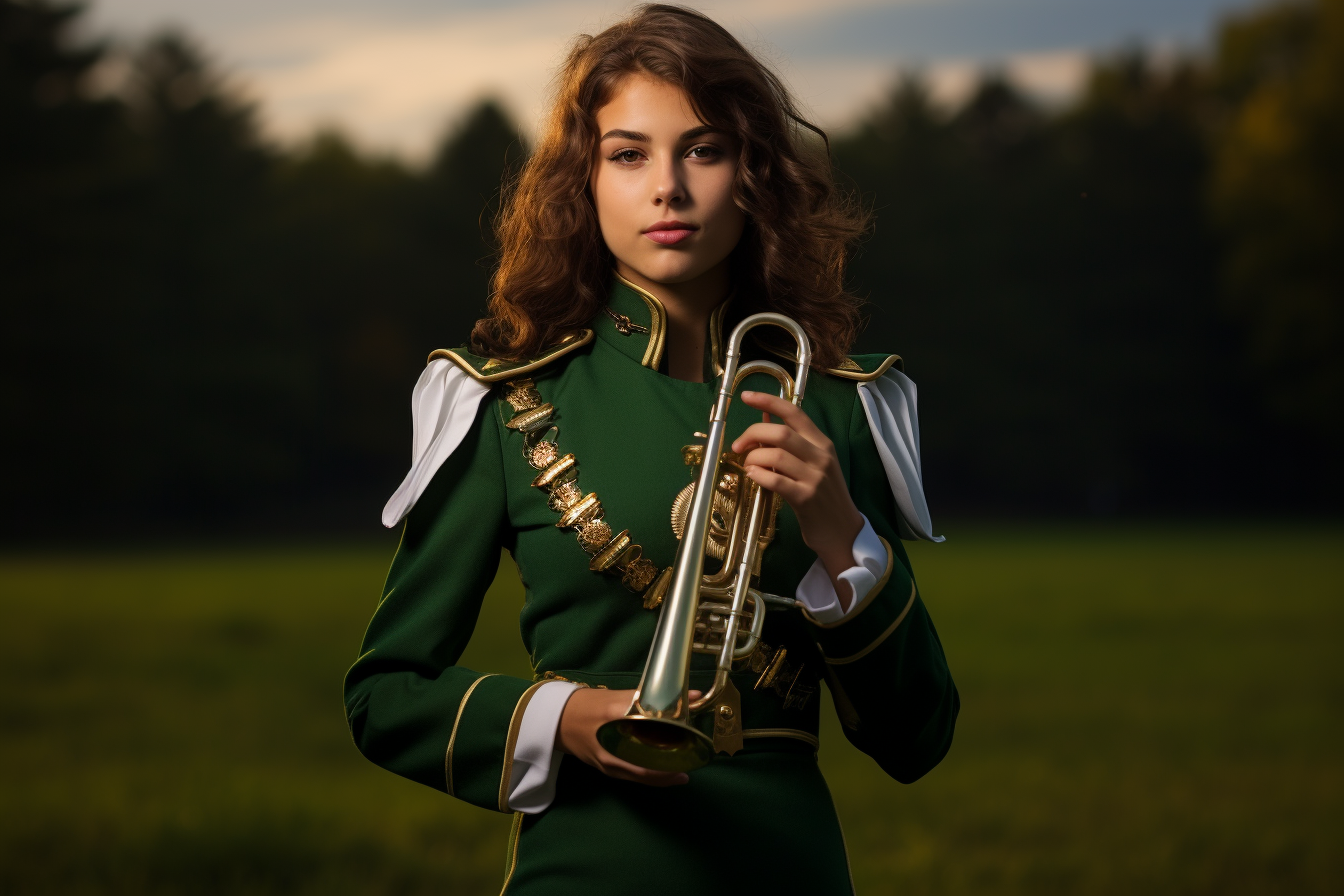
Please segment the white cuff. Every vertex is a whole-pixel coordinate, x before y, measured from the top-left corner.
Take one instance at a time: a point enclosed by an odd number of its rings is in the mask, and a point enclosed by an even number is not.
[[[887,552],[865,516],[864,524],[853,545],[852,552],[855,565],[836,576],[850,585],[852,597],[848,610],[843,609],[827,569],[818,557],[797,587],[796,596],[815,620],[822,623],[833,623],[841,620],[858,606],[887,571]]]
[[[562,753],[556,747],[556,739],[561,716],[568,699],[579,685],[564,681],[550,681],[538,688],[525,709],[513,755],[507,803],[509,810],[531,814],[539,813],[547,809],[553,800]]]

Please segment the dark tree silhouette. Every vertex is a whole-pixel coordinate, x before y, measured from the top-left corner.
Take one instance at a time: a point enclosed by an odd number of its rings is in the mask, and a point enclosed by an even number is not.
[[[1344,0],[1302,0],[1247,12],[1221,29],[1214,53],[1157,63],[1137,49],[1096,61],[1084,92],[1063,107],[1041,106],[993,72],[954,110],[936,105],[914,74],[833,143],[836,176],[874,210],[876,223],[850,270],[870,320],[858,349],[900,351],[920,387],[927,488],[938,511],[1054,514],[1337,510],[1344,480],[1336,470],[1344,423],[1340,261]],[[429,350],[463,343],[485,306],[493,256],[491,219],[527,148],[499,104],[485,100],[449,128],[424,165],[374,155],[332,130],[290,147],[269,143],[246,96],[190,37],[166,32],[129,51],[73,38],[79,6],[0,0],[0,189],[5,200],[0,255],[0,406],[7,432],[0,444],[0,536],[13,540],[372,530],[379,506],[404,472],[410,428],[406,396]],[[1248,489],[1247,469],[1274,470],[1272,486]],[[108,61],[129,75],[110,89]]]
[[[1222,136],[1215,144],[1216,167],[1209,198],[1214,217],[1227,243],[1221,266],[1229,308],[1252,334],[1247,353],[1258,374],[1261,390],[1283,421],[1333,455],[1344,450],[1344,291],[1344,173],[1339,160],[1344,157],[1344,1],[1314,0],[1306,3],[1280,5],[1233,20],[1223,32],[1213,68],[1226,119]]]

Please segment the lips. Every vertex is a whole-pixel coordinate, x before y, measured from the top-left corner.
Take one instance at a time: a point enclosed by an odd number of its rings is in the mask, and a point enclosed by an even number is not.
[[[645,236],[662,245],[673,245],[687,238],[698,228],[692,225],[673,220],[674,221],[660,221],[643,232]]]

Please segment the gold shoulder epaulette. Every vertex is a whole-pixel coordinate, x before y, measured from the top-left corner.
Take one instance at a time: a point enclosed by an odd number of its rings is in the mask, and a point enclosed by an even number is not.
[[[592,341],[594,332],[588,328],[571,334],[536,358],[511,361],[482,357],[463,349],[437,349],[428,356],[427,363],[437,359],[445,359],[454,363],[466,373],[479,382],[490,384],[535,372],[550,363]]]
[[[840,378],[862,382],[872,381],[881,376],[894,366],[898,370],[903,371],[903,359],[898,355],[876,354],[850,355],[838,368],[816,368],[822,372]]]

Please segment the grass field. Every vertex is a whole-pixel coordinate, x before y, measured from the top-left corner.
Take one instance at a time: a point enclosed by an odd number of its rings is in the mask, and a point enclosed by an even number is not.
[[[948,544],[911,549],[922,591],[941,633],[964,702],[955,744],[943,764],[911,787],[890,781],[844,741],[828,707],[820,757],[837,798],[860,894],[1055,893],[1334,893],[1344,891],[1344,532],[1323,528],[1268,534],[1225,529],[954,531]],[[377,548],[120,556],[62,555],[0,558],[0,893],[158,893],[487,894],[498,892],[509,818],[466,806],[376,769],[357,754],[344,727],[339,684],[373,608],[392,549]],[[466,664],[528,675],[514,620],[522,596],[507,564],[489,596]]]

